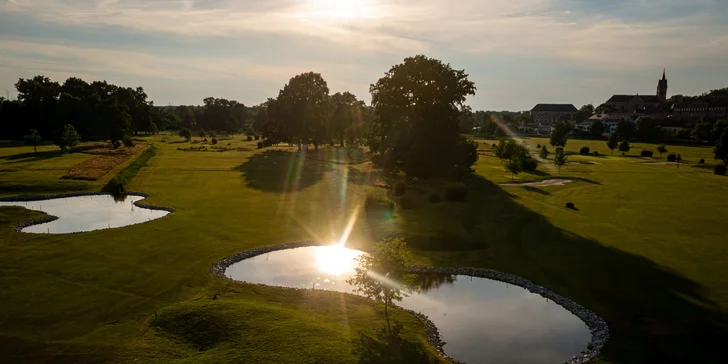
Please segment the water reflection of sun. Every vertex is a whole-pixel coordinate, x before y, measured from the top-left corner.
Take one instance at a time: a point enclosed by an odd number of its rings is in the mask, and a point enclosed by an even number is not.
[[[343,275],[347,273],[353,273],[356,265],[356,259],[361,253],[355,250],[348,249],[340,245],[332,245],[330,246],[324,246],[316,247],[316,265],[321,272],[324,273],[334,275]]]

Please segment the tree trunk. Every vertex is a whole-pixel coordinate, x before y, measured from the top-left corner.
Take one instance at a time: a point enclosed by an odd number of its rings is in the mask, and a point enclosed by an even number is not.
[[[34,145],[34,153],[37,153],[37,146]]]
[[[385,299],[384,305],[385,307],[385,317],[387,324],[389,334],[390,332],[391,334],[391,330],[390,321],[388,315],[388,304]]]
[[[346,146],[344,144],[344,138],[343,134],[339,136],[340,142],[340,146],[342,147]]]

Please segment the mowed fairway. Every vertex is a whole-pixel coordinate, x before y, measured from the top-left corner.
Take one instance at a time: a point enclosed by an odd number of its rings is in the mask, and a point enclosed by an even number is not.
[[[64,235],[33,235],[13,232],[15,223],[42,215],[19,208],[0,208],[0,361],[17,362],[283,362],[357,362],[350,342],[358,340],[360,329],[372,332],[385,324],[374,304],[334,293],[267,288],[223,281],[208,272],[214,262],[228,255],[255,247],[309,239],[338,241],[350,220],[355,222],[348,246],[367,250],[380,237],[394,233],[406,238],[420,265],[488,267],[520,275],[580,303],[606,318],[613,335],[596,362],[719,362],[728,333],[728,250],[722,224],[728,212],[728,178],[713,175],[711,169],[693,167],[701,157],[713,164],[710,148],[668,146],[669,151],[682,153],[684,165],[644,165],[642,159],[609,154],[604,142],[570,140],[566,151],[577,152],[582,145],[591,145],[602,157],[570,156],[570,161],[595,161],[601,164],[569,164],[558,173],[551,164],[540,164],[536,174],[519,174],[515,180],[532,181],[555,177],[575,180],[566,186],[508,187],[498,185],[511,180],[496,157],[488,156],[492,141],[481,141],[481,154],[466,203],[428,203],[428,195],[445,191],[441,183],[431,183],[406,192],[415,202],[412,210],[395,209],[394,216],[369,216],[360,208],[367,192],[384,193],[366,183],[380,177],[368,163],[349,165],[321,161],[341,158],[342,150],[326,146],[316,158],[305,159],[287,148],[257,151],[253,142],[221,140],[219,146],[240,147],[246,151],[188,152],[177,150],[194,144],[180,142],[181,138],[156,136],[157,154],[135,177],[128,190],[151,194],[148,203],[175,208],[176,213],[152,222],[113,230]],[[57,178],[83,159],[75,155],[48,154],[46,159],[29,160],[32,147],[0,147],[1,196],[28,194],[51,193],[38,186],[57,186],[53,191],[99,190],[104,182],[61,181]],[[423,325],[403,312],[396,319],[405,323],[405,336],[425,346]],[[632,157],[648,145],[633,144]],[[530,139],[529,146],[547,143],[546,139]],[[565,202],[574,202],[579,211],[564,208]],[[11,163],[22,160],[22,168]]]

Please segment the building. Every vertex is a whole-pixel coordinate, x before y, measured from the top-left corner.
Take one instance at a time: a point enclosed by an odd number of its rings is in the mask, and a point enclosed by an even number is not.
[[[570,118],[573,113],[578,111],[573,104],[537,104],[530,112],[534,123],[541,126],[548,126],[550,130],[551,125],[559,121]]]
[[[663,70],[662,78],[658,80],[656,95],[613,95],[605,104],[610,111],[624,113],[629,112],[642,111],[653,112],[660,109],[667,99],[667,89],[668,85],[666,77],[665,70]]]
[[[673,106],[673,118],[688,120],[696,120],[701,118],[715,120],[728,118],[728,102],[722,101],[692,100],[680,103]]]

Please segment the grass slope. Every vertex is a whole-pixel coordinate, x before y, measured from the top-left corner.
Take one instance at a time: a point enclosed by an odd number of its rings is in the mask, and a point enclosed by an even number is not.
[[[532,188],[498,186],[511,179],[497,159],[483,154],[475,169],[480,177],[470,181],[468,202],[432,204],[426,201],[431,193],[443,194],[443,184],[431,183],[406,192],[415,206],[409,210],[395,209],[394,214],[364,214],[359,207],[368,191],[382,190],[367,184],[387,180],[366,163],[351,165],[332,163],[343,151],[329,147],[309,160],[287,151],[257,151],[254,142],[245,142],[239,137],[217,144],[246,150],[223,152],[184,152],[176,149],[192,145],[175,138],[158,144],[157,154],[130,183],[129,190],[150,193],[149,203],[176,208],[176,213],[153,222],[108,231],[52,236],[13,233],[12,224],[39,215],[16,208],[0,208],[0,351],[42,362],[236,362],[293,362],[295,358],[352,363],[351,343],[360,329],[373,330],[383,324],[370,305],[338,294],[291,291],[224,282],[209,275],[210,266],[221,257],[249,248],[305,239],[337,240],[353,215],[355,223],[350,239],[351,246],[366,249],[379,237],[396,232],[407,239],[419,264],[489,267],[518,274],[571,298],[602,315],[609,323],[613,336],[596,362],[604,363],[653,362],[719,362],[728,332],[728,272],[725,263],[728,254],[721,221],[728,211],[725,195],[728,180],[694,165],[701,157],[712,163],[710,148],[668,146],[671,152],[680,152],[686,162],[679,170],[673,165],[645,165],[634,155],[649,145],[636,143],[628,156],[570,156],[570,161],[592,160],[601,164],[569,164],[559,172],[549,162],[540,164],[537,173],[517,175],[522,182],[556,177],[575,179],[570,185]],[[55,183],[54,164],[67,165],[64,154],[39,161],[20,159],[26,168],[43,162],[43,173],[20,169],[1,172],[18,186],[44,186]],[[232,324],[231,335],[210,334],[201,352],[189,333],[209,333],[213,328],[195,325],[210,319]],[[570,141],[566,152],[577,152],[583,144],[608,155],[605,141]],[[422,327],[402,315],[410,339],[424,343]],[[4,165],[26,151],[22,148],[1,148]],[[481,152],[488,154],[492,141],[481,141]],[[548,143],[546,139],[530,139],[528,145]],[[574,202],[579,211],[564,208],[567,201]]]

